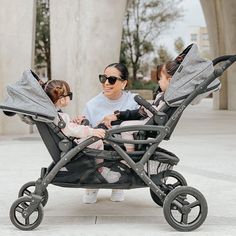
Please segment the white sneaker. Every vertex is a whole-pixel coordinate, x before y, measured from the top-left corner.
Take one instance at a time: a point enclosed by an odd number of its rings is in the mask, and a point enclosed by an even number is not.
[[[92,204],[96,202],[97,200],[98,189],[87,189],[86,188],[85,193],[83,197],[83,200],[82,200],[84,204]]]
[[[118,182],[121,176],[122,175],[118,172],[111,171],[110,169],[106,167],[102,167],[101,171],[101,175],[106,179],[108,183],[113,183]]]
[[[124,191],[120,189],[114,189],[112,190],[111,199],[110,197],[111,201],[115,202],[119,202],[124,201]]]

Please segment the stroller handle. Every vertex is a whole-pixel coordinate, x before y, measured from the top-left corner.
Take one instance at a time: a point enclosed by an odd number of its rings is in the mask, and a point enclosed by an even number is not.
[[[214,77],[216,78],[222,75],[225,70],[233,64],[236,60],[236,55],[227,55],[225,56],[219,57],[215,59],[212,61],[214,66],[219,63],[222,62],[223,62],[221,66],[220,67],[215,69],[214,73]],[[211,82],[211,81],[212,80],[208,81]]]
[[[144,107],[150,111],[153,115],[157,115],[158,113],[158,112],[152,105],[139,95],[136,95],[135,94],[134,99],[139,105]]]
[[[216,58],[212,61],[213,65],[214,66],[221,62],[229,60],[231,62],[233,62],[231,64],[235,62],[236,60],[236,55],[227,55],[219,57]]]

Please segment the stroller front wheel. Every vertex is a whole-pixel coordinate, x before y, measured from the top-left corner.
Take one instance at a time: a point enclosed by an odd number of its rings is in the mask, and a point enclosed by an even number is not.
[[[167,222],[175,229],[179,231],[191,231],[196,229],[203,224],[207,216],[208,210],[206,199],[204,197],[201,192],[194,188],[187,186],[182,186],[184,187],[179,187],[170,192],[165,199],[163,207],[164,215]]]
[[[30,197],[32,193],[35,193],[35,189],[36,183],[35,181],[31,181],[23,185],[19,191],[18,195],[18,199],[19,198],[23,196],[28,196]],[[42,196],[43,198],[41,203],[44,207],[47,204],[48,200],[48,192],[46,188],[45,191],[44,191]]]
[[[10,209],[10,219],[14,226],[15,225],[18,229],[22,230],[26,230],[25,231],[31,230],[39,226],[42,221],[43,217],[43,207],[41,203],[40,203],[34,211],[27,217],[25,217],[26,212],[31,203],[32,199],[29,197],[20,197],[22,198],[18,198],[12,205]]]

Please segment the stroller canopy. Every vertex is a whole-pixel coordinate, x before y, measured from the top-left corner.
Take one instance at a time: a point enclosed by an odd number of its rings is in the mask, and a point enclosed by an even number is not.
[[[44,91],[39,83],[37,78],[33,74],[32,70],[26,70],[23,74],[20,80],[13,84],[7,86],[7,90],[8,96],[4,102],[0,104],[0,108],[5,111],[15,112],[16,113],[39,117],[37,116],[43,117],[51,121],[58,115],[57,111],[54,105],[50,99]]]
[[[164,95],[164,99],[166,103],[170,106],[179,106],[184,99],[195,90],[196,87],[214,71],[214,67],[212,61],[201,58],[198,53],[198,49],[196,44],[190,44],[180,55],[180,56],[184,54],[185,56],[177,71],[174,74],[166,91]],[[196,97],[191,104],[194,104],[200,101],[201,98],[205,97],[212,92],[218,90],[220,87],[220,81],[216,78],[212,83],[207,86],[207,92]]]

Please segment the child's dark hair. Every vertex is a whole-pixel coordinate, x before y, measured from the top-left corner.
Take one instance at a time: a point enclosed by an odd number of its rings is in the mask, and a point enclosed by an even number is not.
[[[179,66],[182,62],[185,56],[185,54],[182,54],[180,55],[173,60],[172,61],[168,61],[165,63],[157,66],[157,81],[159,81],[161,72],[164,66],[165,66],[165,71],[169,77],[172,77],[177,70]]]
[[[49,97],[52,101],[54,104],[64,95],[68,94],[70,92],[70,88],[67,82],[62,80],[50,80],[42,86],[44,90]]]
[[[128,80],[129,73],[127,68],[124,64],[120,63],[113,63],[109,65],[105,68],[105,70],[109,67],[114,67],[119,70],[121,79],[126,80]]]

